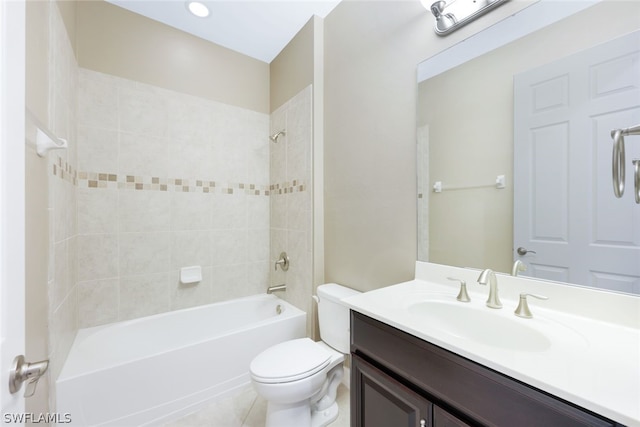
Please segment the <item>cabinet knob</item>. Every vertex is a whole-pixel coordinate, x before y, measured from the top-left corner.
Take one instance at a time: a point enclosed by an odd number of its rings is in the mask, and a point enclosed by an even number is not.
[[[426,427],[426,420],[422,419],[420,421],[420,427]]]

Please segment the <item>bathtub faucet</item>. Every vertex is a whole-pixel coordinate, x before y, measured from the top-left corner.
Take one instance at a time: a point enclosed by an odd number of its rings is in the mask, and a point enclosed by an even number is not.
[[[286,284],[282,284],[280,285],[279,285],[268,287],[267,292],[267,294],[272,294],[273,292],[280,291],[285,291],[286,289]]]

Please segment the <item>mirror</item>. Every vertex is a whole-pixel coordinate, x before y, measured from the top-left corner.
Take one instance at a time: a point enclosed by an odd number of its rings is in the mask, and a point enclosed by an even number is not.
[[[628,228],[624,233],[630,252],[623,257],[628,265],[616,267],[616,271],[625,272],[617,277],[589,269],[587,274],[576,279],[559,268],[536,265],[542,254],[517,255],[519,245],[533,252],[535,243],[514,243],[514,217],[522,217],[521,198],[537,199],[528,192],[523,196],[514,190],[514,177],[522,172],[522,164],[514,162],[514,76],[519,76],[616,39],[639,28],[637,18],[639,7],[632,2],[608,1],[594,4],[585,2],[580,10],[569,11],[554,23],[544,22],[532,29],[534,9],[548,2],[540,2],[418,65],[417,163],[418,179],[418,260],[464,267],[489,268],[510,274],[514,260],[520,259],[530,266],[523,275],[640,294],[640,205],[635,205],[631,194],[617,201],[624,203]],[[611,147],[601,134],[611,132],[610,122],[603,121],[596,132],[604,145],[594,156],[600,159],[596,170],[607,175],[593,180],[598,196],[591,201],[594,205],[604,196],[614,199],[611,181]],[[559,180],[547,202],[552,205],[544,210],[553,218],[554,207],[567,206],[570,191],[564,192]],[[565,174],[570,183],[577,181],[568,175],[567,168],[554,170],[554,159],[536,159],[541,168],[549,167],[549,177]],[[566,221],[565,228],[594,234],[585,221]],[[639,108],[634,108],[625,119],[627,128],[640,122]],[[620,222],[615,212],[599,209],[597,214],[611,223]],[[632,166],[627,165],[627,186],[633,189]],[[640,157],[640,136],[638,142],[626,144]],[[619,25],[603,28],[602,23],[615,18]],[[477,56],[478,46],[486,46],[486,53]],[[547,10],[540,13],[540,17],[557,16]],[[495,183],[504,174],[504,189]],[[441,192],[434,192],[433,186],[440,181]],[[504,35],[515,31],[509,42]],[[527,24],[517,23],[520,14]],[[611,256],[602,251],[596,258]],[[609,244],[604,241],[597,245],[604,248]],[[638,55],[633,67],[638,67]],[[446,60],[452,65],[441,65]]]

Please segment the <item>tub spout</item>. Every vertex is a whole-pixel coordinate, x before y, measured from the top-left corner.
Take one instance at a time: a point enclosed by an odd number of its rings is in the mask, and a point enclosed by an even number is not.
[[[282,284],[280,285],[279,285],[268,287],[267,292],[267,294],[272,294],[273,292],[280,291],[285,291],[286,289],[286,284]]]

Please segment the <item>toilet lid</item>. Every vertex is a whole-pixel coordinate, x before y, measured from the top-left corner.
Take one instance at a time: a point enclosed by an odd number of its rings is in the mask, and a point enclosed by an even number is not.
[[[255,381],[266,383],[281,383],[294,381],[308,377],[322,370],[330,363],[331,355],[328,351],[317,344],[309,338],[303,338],[280,343],[270,348],[261,353],[252,360],[250,367],[251,374]]]

